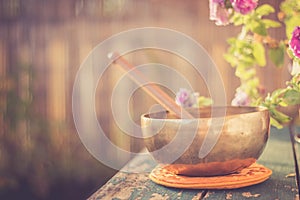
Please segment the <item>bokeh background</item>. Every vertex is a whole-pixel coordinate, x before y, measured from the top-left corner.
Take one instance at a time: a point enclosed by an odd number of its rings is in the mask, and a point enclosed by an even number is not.
[[[125,30],[147,26],[169,28],[183,33],[193,38],[203,46],[216,64],[222,76],[229,104],[240,81],[234,76],[234,70],[224,60],[222,56],[227,47],[226,39],[237,34],[240,29],[231,26],[219,27],[209,20],[208,0],[195,1],[191,0],[35,0],[0,0],[0,199],[86,199],[111,177],[116,171],[105,166],[91,156],[80,141],[73,122],[71,105],[72,89],[76,74],[81,64],[93,48],[101,42],[111,36]],[[133,139],[124,133],[116,126],[109,107],[111,91],[123,72],[111,67],[105,73],[100,81],[97,91],[97,114],[99,121],[108,137],[116,144],[124,149],[137,152],[143,147],[141,140]],[[196,76],[191,66],[182,59],[164,52],[155,50],[145,50],[131,53],[125,57],[135,64],[154,62],[161,63],[173,67],[189,79],[193,87],[203,95],[209,95],[201,77]],[[285,85],[285,81],[289,79],[289,75],[286,62],[285,66],[279,69],[270,64],[265,68],[258,68],[258,75],[261,79],[261,83],[267,92]],[[138,90],[133,95],[130,101],[130,110],[133,120],[139,123],[140,114],[146,112],[154,102],[142,91]],[[284,38],[284,29],[271,30],[272,35],[277,38]],[[270,2],[277,10],[281,0],[264,0],[259,3]],[[114,158],[126,161],[130,158]],[[275,14],[271,17],[276,18]]]

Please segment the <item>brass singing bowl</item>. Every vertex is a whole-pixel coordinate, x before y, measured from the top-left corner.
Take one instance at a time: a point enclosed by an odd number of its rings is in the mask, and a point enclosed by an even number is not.
[[[193,115],[194,119],[179,119],[168,112],[159,112],[141,115],[141,124],[145,145],[152,156],[159,164],[165,164],[167,169],[172,171],[177,174],[192,176],[210,176],[223,175],[238,172],[254,163],[262,153],[269,137],[270,127],[270,119],[268,110],[260,107],[240,107],[229,106],[225,107],[210,107],[189,109],[188,111]]]

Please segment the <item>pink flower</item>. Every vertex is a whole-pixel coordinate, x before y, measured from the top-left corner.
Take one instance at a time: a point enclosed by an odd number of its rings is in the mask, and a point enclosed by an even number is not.
[[[246,14],[250,13],[252,11],[257,7],[258,1],[259,0],[230,0],[235,11],[245,15]]]
[[[209,0],[210,16],[210,20],[215,21],[215,24],[218,25],[225,25],[229,24],[229,13],[225,6],[224,0]]]
[[[293,52],[294,56],[297,56],[295,57],[300,58],[300,27],[298,26],[296,26],[292,34],[292,37],[289,43],[289,45]]]
[[[251,102],[250,98],[249,98],[248,94],[244,93],[246,92],[241,91],[237,91],[235,95],[235,98],[232,100],[231,105],[236,106],[249,106]]]
[[[192,107],[196,105],[197,101],[197,93],[193,93],[190,91],[184,88],[180,88],[179,92],[177,92],[175,100],[176,104],[177,104],[183,107]]]

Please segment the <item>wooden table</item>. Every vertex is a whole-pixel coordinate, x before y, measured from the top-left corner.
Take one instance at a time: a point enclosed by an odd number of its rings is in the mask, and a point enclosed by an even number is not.
[[[167,199],[171,200],[176,199],[184,199],[188,200],[199,199],[211,200],[226,199],[239,199],[276,200],[292,200],[299,199],[295,178],[295,170],[291,143],[289,137],[288,128],[286,128],[279,130],[272,128],[270,138],[263,154],[257,162],[272,170],[273,172],[272,176],[265,182],[255,185],[238,189],[222,190],[194,190],[170,188],[155,184],[148,177],[149,173],[131,173],[119,172],[102,187],[92,195],[89,199],[111,199],[116,200],[131,199],[152,200],[156,199],[160,200]],[[152,169],[156,164],[150,160],[133,159],[125,167],[130,168],[138,166]],[[296,148],[298,154],[300,153],[298,144]]]

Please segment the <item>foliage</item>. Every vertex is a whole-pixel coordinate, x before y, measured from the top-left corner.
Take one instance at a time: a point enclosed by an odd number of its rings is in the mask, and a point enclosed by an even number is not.
[[[269,109],[271,116],[271,124],[281,129],[283,123],[288,122],[291,118],[277,109],[283,107],[300,104],[300,75],[300,67],[298,55],[300,55],[300,31],[298,32],[300,21],[300,0],[285,0],[280,5],[280,10],[277,14],[278,21],[270,18],[270,14],[275,13],[275,9],[270,4],[264,4],[257,7],[253,7],[246,13],[241,12],[235,8],[235,2],[246,5],[258,2],[254,0],[245,0],[241,1],[227,0],[222,1],[210,0],[210,8],[214,7],[226,9],[228,20],[221,19],[226,23],[222,24],[218,21],[217,25],[228,25],[227,21],[233,25],[241,27],[241,31],[237,36],[228,39],[229,48],[223,56],[229,64],[235,68],[235,74],[240,80],[240,86],[236,89],[237,93],[235,98],[240,98],[238,94],[247,94],[250,100],[248,105],[259,106],[263,106]],[[283,67],[286,52],[293,64],[293,68],[291,72],[292,77],[285,88],[278,89],[266,95],[262,92],[262,87],[256,72],[256,67],[265,67],[267,64],[267,55],[276,67]],[[269,31],[271,29],[280,27],[284,25],[286,32],[286,38],[278,40],[270,36]],[[210,15],[214,15],[214,19],[217,23],[218,17],[218,13],[213,13],[215,10],[210,9]],[[233,102],[237,102],[234,98]]]

